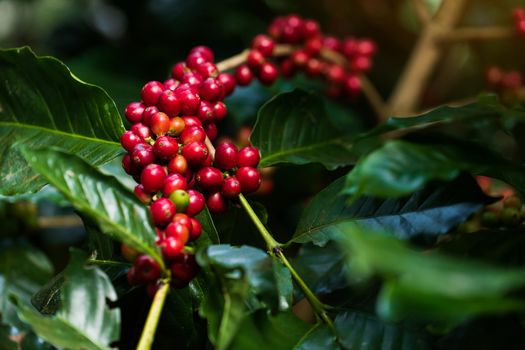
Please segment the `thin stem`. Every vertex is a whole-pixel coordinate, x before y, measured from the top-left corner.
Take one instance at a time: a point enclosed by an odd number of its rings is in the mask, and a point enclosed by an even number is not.
[[[90,259],[86,261],[88,265],[108,266],[128,267],[129,267],[132,265],[129,263],[117,261],[107,260]]]
[[[443,41],[448,42],[466,41],[473,40],[486,40],[508,38],[514,36],[515,34],[514,28],[506,26],[493,26],[489,27],[483,27],[461,28],[456,29],[442,34],[440,39]]]
[[[361,85],[362,90],[370,105],[378,117],[380,121],[384,122],[388,119],[389,115],[388,108],[385,103],[383,99],[373,84],[368,78],[368,77],[364,75],[360,75]]]
[[[246,49],[239,53],[216,64],[217,67],[220,72],[223,72],[228,70],[233,69],[245,63],[250,49]],[[280,44],[275,46],[273,54],[274,57],[285,56],[291,54],[295,49],[293,46],[285,44]]]
[[[282,245],[276,241],[260,220],[257,215],[254,211],[251,206],[242,193],[238,197],[240,202],[242,206],[245,210],[250,218],[257,228],[267,245],[270,254],[274,254],[276,249],[279,250]]]
[[[423,0],[412,0],[412,3],[417,16],[419,20],[422,24],[425,24],[431,20],[431,16]]]
[[[136,350],[150,350],[153,343],[156,330],[162,311],[169,289],[169,283],[166,281],[162,281],[160,287],[157,291],[155,295],[149,311],[145,325],[143,329],[141,337]]]

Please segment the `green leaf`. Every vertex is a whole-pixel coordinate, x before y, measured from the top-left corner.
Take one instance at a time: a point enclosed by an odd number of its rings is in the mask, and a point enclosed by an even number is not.
[[[266,310],[259,310],[244,317],[240,328],[229,349],[232,350],[257,350],[261,349],[284,350],[288,350],[295,349],[297,345],[301,340],[315,326],[307,324],[297,318],[290,312],[280,312],[275,315],[270,315]]]
[[[0,314],[2,322],[21,328],[26,328],[16,315],[16,311],[12,304],[8,299],[9,294],[14,294],[25,303],[29,303],[32,295],[36,292],[52,277],[53,269],[50,261],[41,251],[26,244],[8,244],[7,241],[3,241],[0,247]]]
[[[53,149],[30,150],[23,147],[22,153],[32,167],[41,174],[68,199],[76,209],[97,222],[102,232],[109,235],[143,253],[151,256],[164,266],[159,250],[155,242],[156,235],[152,225],[147,207],[143,204],[119,182],[114,177],[103,174],[78,157]]]
[[[291,242],[301,243],[312,242],[318,245],[324,245],[349,223],[356,225],[389,232],[400,238],[409,239],[419,235],[432,236],[445,233],[465,220],[484,205],[490,203],[490,199],[481,191],[474,180],[468,176],[463,176],[450,183],[437,186],[430,186],[407,197],[396,199],[385,199],[370,197],[362,197],[349,203],[348,197],[340,194],[345,187],[345,177],[338,179],[316,195],[304,211]]]
[[[398,197],[406,195],[422,188],[428,182],[432,180],[440,180],[449,181],[458,176],[461,171],[468,171],[475,174],[481,174],[500,179],[514,186],[525,193],[525,168],[514,164],[487,150],[466,142],[455,144],[417,144],[404,141],[392,141],[387,143],[381,148],[376,150],[360,160],[355,167],[348,175],[344,193],[358,195],[364,194],[381,197]]]
[[[52,57],[38,57],[28,47],[16,49],[0,50],[0,146],[3,151],[0,156],[0,193],[7,195],[38,191],[46,182],[33,171],[19,152],[13,145],[21,143],[28,147],[54,146],[78,155],[93,165],[100,165],[116,157],[121,151],[119,137],[124,131],[120,115],[112,99],[99,87],[82,82],[71,73],[63,63]]]
[[[293,349],[296,350],[322,350],[326,349],[335,350],[343,350],[337,340],[337,338],[333,331],[327,325],[323,324],[318,324],[317,326],[311,329],[309,333],[307,333]]]
[[[279,262],[274,260],[263,251],[249,246],[235,247],[227,245],[211,245],[206,249],[199,252],[197,256],[200,265],[211,273],[211,278],[207,281],[208,287],[205,298],[200,310],[201,316],[207,318],[209,323],[209,338],[218,350],[227,349],[238,332],[248,311],[263,308],[276,311],[290,309],[293,289],[290,272]]]
[[[507,295],[511,292],[525,285],[525,268],[505,268],[428,251],[424,252],[416,251],[401,241],[393,237],[358,229],[354,226],[348,225],[338,239],[348,255],[349,276],[351,280],[360,279],[367,276],[382,275],[386,280],[378,300],[377,308],[380,315],[387,319],[396,321],[407,318],[413,318],[448,323],[454,325],[476,315],[492,313],[501,313],[525,310],[525,301]]]
[[[61,308],[52,316],[42,316],[31,307],[14,296],[20,318],[31,325],[38,335],[55,346],[64,348],[93,350],[108,349],[111,343],[119,339],[120,313],[118,309],[110,310],[107,305],[107,300],[116,301],[116,294],[108,278],[101,270],[91,267],[84,267],[85,256],[77,251],[72,251],[70,263],[64,272],[65,282],[60,292]]]
[[[323,164],[327,169],[334,169],[338,167],[351,164],[353,160],[351,153],[352,146],[350,140],[351,131],[342,131],[330,122],[321,99],[313,94],[298,90],[291,92],[279,94],[262,106],[258,113],[258,117],[251,136],[251,142],[260,149],[262,156],[260,166],[265,167],[280,163],[306,164],[315,162]]]

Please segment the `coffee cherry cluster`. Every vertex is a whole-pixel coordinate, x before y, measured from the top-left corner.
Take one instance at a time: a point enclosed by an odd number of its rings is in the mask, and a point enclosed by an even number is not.
[[[278,61],[281,75],[285,77],[292,77],[297,71],[302,71],[310,77],[324,78],[329,84],[327,94],[331,97],[337,97],[345,93],[351,97],[355,97],[361,92],[361,81],[359,75],[368,72],[372,66],[372,58],[377,50],[375,43],[369,39],[360,39],[349,37],[342,40],[332,36],[325,35],[321,32],[318,22],[310,19],[304,19],[297,15],[291,15],[276,18],[268,28],[268,35],[262,34],[256,36],[253,40],[245,64],[238,67],[235,72],[236,83],[242,86],[250,84],[255,76],[265,85],[273,84],[279,74],[276,64],[270,61],[276,43],[289,44],[295,47],[292,53]],[[322,55],[323,51],[328,51],[344,59],[344,64],[335,63]]]
[[[217,137],[216,122],[223,119],[227,112],[223,99],[232,92],[235,86],[235,78],[228,73],[220,74],[215,64],[213,52],[208,47],[198,46],[191,50],[185,61],[177,63],[173,66],[171,78],[163,82],[151,81],[144,85],[141,91],[142,101],[130,103],[125,110],[125,115],[132,127],[121,136],[121,144],[128,153],[124,157],[122,163],[124,170],[136,180],[137,184],[134,191],[139,200],[150,206],[151,217],[157,231],[157,244],[161,247],[164,260],[170,266],[174,287],[185,287],[197,273],[197,267],[194,257],[186,252],[185,246],[199,238],[203,229],[196,216],[207,206],[212,213],[223,213],[228,207],[228,199],[234,199],[241,193],[255,192],[259,187],[261,180],[257,167],[260,157],[258,149],[250,146],[238,150],[234,144],[225,143],[218,145],[214,160],[206,143]],[[148,284],[148,291],[155,292],[161,272],[157,263],[149,256],[135,254],[129,247],[122,245],[122,254],[134,264],[127,274],[130,284]]]
[[[514,26],[516,34],[520,36],[525,36],[525,9],[521,8],[515,8],[513,12]]]

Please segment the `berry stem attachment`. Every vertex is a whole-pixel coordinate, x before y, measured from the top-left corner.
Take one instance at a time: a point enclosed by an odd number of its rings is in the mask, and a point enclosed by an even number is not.
[[[163,280],[161,283],[161,285],[155,294],[154,298],[149,311],[145,325],[143,329],[141,337],[136,350],[150,350],[152,346],[157,327],[162,311],[169,289],[169,281]]]
[[[287,268],[290,272],[293,278],[309,302],[318,318],[319,318],[324,322],[331,327],[333,327],[333,323],[326,312],[326,308],[324,305],[316,296],[293,267],[288,260],[281,249],[282,245],[275,240],[258,217],[244,196],[240,193],[239,198],[241,204],[259,231],[261,235],[267,244],[269,254],[279,259]]]
[[[249,54],[250,50],[247,49],[235,55],[222,61],[217,63],[216,65],[219,71],[223,72],[237,67],[245,63]],[[284,44],[280,44],[275,46],[274,51],[272,56],[276,57],[290,55],[294,50],[294,46]]]

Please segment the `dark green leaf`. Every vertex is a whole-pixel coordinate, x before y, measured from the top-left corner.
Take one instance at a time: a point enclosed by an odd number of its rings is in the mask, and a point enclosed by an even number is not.
[[[342,234],[337,238],[348,252],[349,276],[351,280],[378,274],[386,278],[386,282],[380,294],[377,307],[380,315],[391,320],[398,320],[406,318],[414,318],[456,324],[478,314],[493,313],[500,313],[525,310],[525,302],[507,295],[512,291],[525,285],[525,269],[505,268],[449,256],[434,252],[420,252],[412,249],[403,242],[393,237],[362,230],[350,225],[342,229]]]
[[[313,94],[298,90],[280,94],[273,98],[260,108],[251,138],[251,142],[260,149],[262,156],[260,165],[264,167],[280,163],[306,164],[316,162],[323,164],[328,170],[353,163],[353,158],[350,152],[352,146],[349,140],[352,131],[346,130],[341,130],[331,124],[330,119],[326,117],[326,112],[321,99]]]
[[[336,336],[332,330],[328,326],[324,324],[319,324],[310,330],[300,341],[293,349],[296,350],[323,350],[327,349],[332,350],[342,350],[342,348],[338,342]]]
[[[25,303],[13,296],[16,302],[20,318],[32,326],[35,332],[42,338],[56,346],[72,349],[100,350],[109,348],[111,343],[119,339],[120,313],[118,309],[109,310],[106,300],[115,301],[117,296],[108,278],[101,270],[91,267],[84,267],[85,256],[77,251],[72,251],[70,263],[64,272],[65,282],[61,290],[61,308],[52,316],[45,316],[40,314]]]
[[[13,145],[20,142],[29,147],[55,146],[80,156],[93,165],[100,165],[114,158],[121,152],[119,138],[124,130],[120,116],[113,101],[103,90],[96,86],[84,83],[74,76],[63,63],[51,57],[37,57],[28,47],[18,49],[0,50],[0,146],[3,151],[0,157],[0,176],[3,180],[0,186],[0,193],[9,195],[39,190],[46,183],[28,165],[24,158]]]
[[[203,233],[202,237],[196,243],[201,247],[207,246],[211,244],[217,244],[220,242],[218,233],[214,223],[209,212],[206,207],[202,212],[197,215],[197,218],[202,225]]]
[[[151,224],[147,207],[143,204],[119,182],[114,177],[103,174],[78,157],[52,149],[31,150],[24,148],[22,152],[30,165],[42,175],[67,198],[76,209],[97,222],[101,231],[154,258],[163,266],[163,262],[158,248],[155,242],[156,236],[154,229]]]
[[[397,197],[406,195],[420,189],[428,182],[432,180],[440,180],[449,181],[458,176],[461,171],[468,171],[475,174],[481,174],[501,179],[525,193],[525,168],[516,165],[487,150],[468,143],[454,145],[450,144],[417,144],[404,141],[392,141],[387,143],[381,148],[376,150],[360,160],[356,166],[347,176],[347,183],[343,193],[358,195],[364,194],[381,197]]]
[[[318,245],[323,245],[349,223],[374,229],[390,232],[400,238],[407,239],[420,235],[436,235],[446,233],[452,228],[461,223],[485,204],[489,203],[489,198],[484,195],[471,177],[463,175],[451,183],[437,186],[430,186],[405,198],[393,199],[384,199],[369,197],[362,197],[350,203],[348,197],[340,194],[345,184],[345,178],[340,178],[316,195],[304,212],[291,242],[303,243],[308,242],[313,242]]]
[[[40,251],[28,245],[16,244],[6,244],[5,241],[0,247],[0,313],[2,322],[10,324],[21,328],[25,328],[22,322],[18,319],[15,309],[8,299],[9,294],[14,294],[25,303],[29,303],[32,295],[40,289],[52,276],[53,268],[48,258]]]

